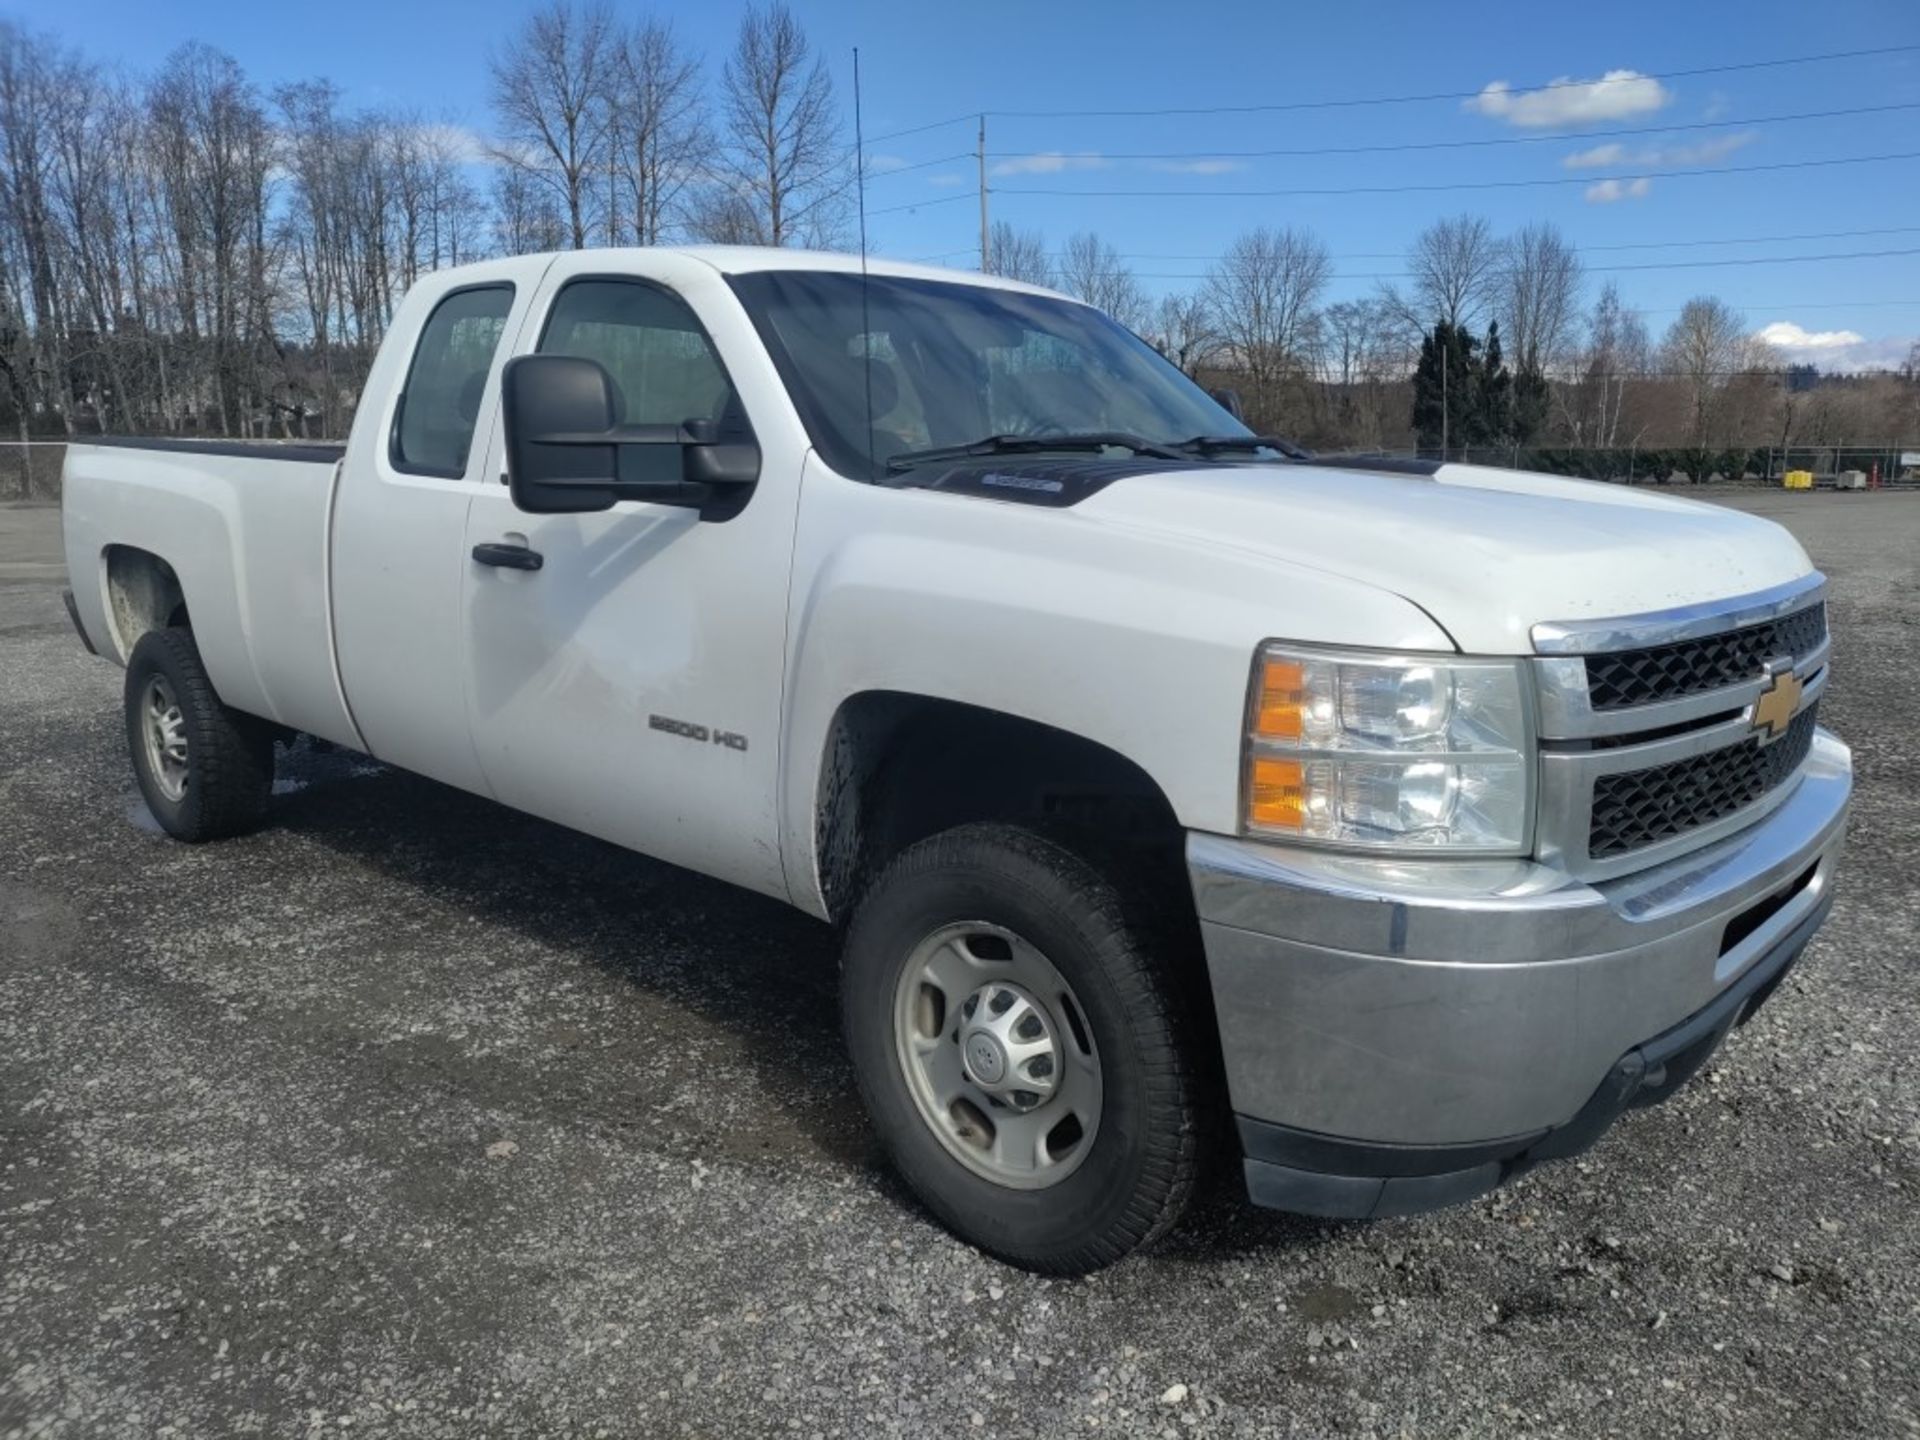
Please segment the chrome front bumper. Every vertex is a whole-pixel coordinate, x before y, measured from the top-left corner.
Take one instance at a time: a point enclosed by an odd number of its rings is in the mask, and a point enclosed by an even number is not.
[[[1347,1173],[1458,1175],[1462,1194],[1436,1192],[1435,1205],[1488,1188],[1509,1164],[1585,1113],[1626,1057],[1695,1018],[1751,1008],[1751,992],[1788,965],[1827,907],[1851,790],[1850,752],[1834,735],[1820,730],[1801,775],[1765,817],[1702,848],[1625,876],[1588,883],[1532,861],[1389,860],[1280,847],[1196,833],[1186,847],[1216,1005],[1231,1100],[1249,1148],[1249,1179],[1258,1199],[1328,1213],[1355,1213],[1351,1201],[1292,1204],[1274,1177],[1287,1168],[1331,1175]]]

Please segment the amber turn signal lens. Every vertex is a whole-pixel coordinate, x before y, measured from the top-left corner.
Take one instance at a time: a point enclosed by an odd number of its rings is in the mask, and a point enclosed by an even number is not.
[[[1269,658],[1263,661],[1256,719],[1256,734],[1264,738],[1281,739],[1299,739],[1304,733],[1307,702],[1305,666],[1299,661]]]
[[[1263,758],[1254,758],[1248,805],[1250,823],[1272,829],[1299,830],[1305,828],[1306,802],[1304,767],[1300,761]]]

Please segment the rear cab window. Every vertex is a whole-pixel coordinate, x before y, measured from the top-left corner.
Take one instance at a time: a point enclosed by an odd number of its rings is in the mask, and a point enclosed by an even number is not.
[[[486,381],[514,299],[514,286],[505,283],[464,289],[450,293],[437,304],[423,328],[402,390],[390,446],[390,461],[397,471],[443,478],[462,478],[466,472],[470,448],[485,397]]]

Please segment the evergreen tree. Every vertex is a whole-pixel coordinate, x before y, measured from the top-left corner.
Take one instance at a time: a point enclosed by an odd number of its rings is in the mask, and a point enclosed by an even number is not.
[[[1547,379],[1538,369],[1523,365],[1513,376],[1513,439],[1521,445],[1529,444],[1546,426],[1551,397]]]
[[[1443,321],[1433,331],[1423,334],[1419,355],[1413,379],[1411,424],[1416,434],[1417,444],[1422,451],[1438,448],[1442,442],[1442,391],[1439,377],[1442,351],[1439,335],[1446,327]]]
[[[1480,402],[1478,391],[1480,366],[1476,358],[1477,342],[1467,327],[1441,320],[1423,337],[1419,361],[1414,375],[1412,421],[1421,450],[1455,449],[1475,442]]]
[[[1486,445],[1507,443],[1514,433],[1513,392],[1512,378],[1505,368],[1498,323],[1494,321],[1489,327],[1483,360],[1479,367],[1476,411],[1472,423],[1474,433],[1469,443]]]

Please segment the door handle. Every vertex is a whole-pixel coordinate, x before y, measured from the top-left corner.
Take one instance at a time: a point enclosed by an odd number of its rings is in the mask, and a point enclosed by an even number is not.
[[[543,565],[543,556],[525,545],[504,543],[484,543],[474,546],[471,559],[483,565],[527,571],[539,571]]]

